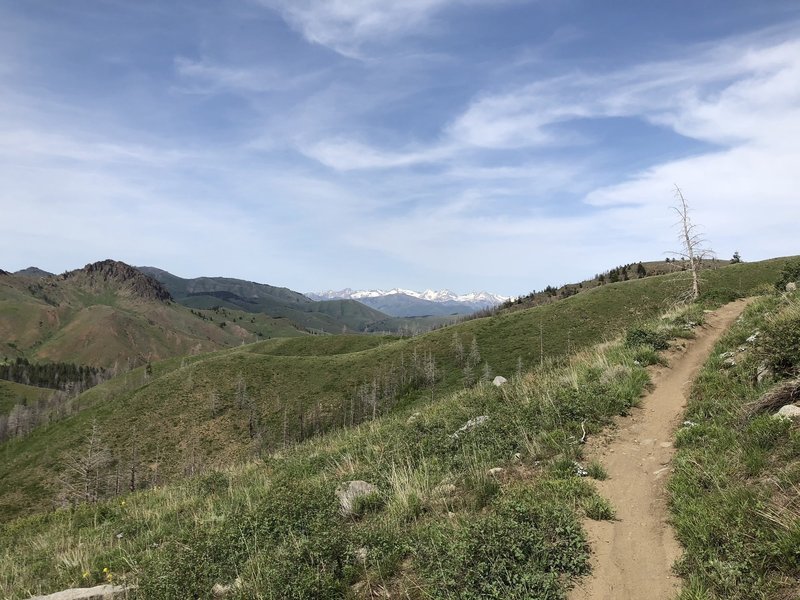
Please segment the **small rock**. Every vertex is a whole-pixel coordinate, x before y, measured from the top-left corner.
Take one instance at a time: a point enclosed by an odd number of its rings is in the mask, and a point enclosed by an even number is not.
[[[359,547],[354,553],[357,561],[362,564],[366,564],[368,557],[369,552],[366,547]]]
[[[90,588],[77,588],[69,589],[47,595],[34,597],[29,600],[111,600],[124,598],[127,594],[127,589],[121,586],[105,585],[101,585]]]
[[[457,489],[456,485],[449,483],[445,483],[437,486],[432,490],[432,495],[439,497],[450,497],[455,493]]]
[[[498,476],[503,473],[504,469],[501,467],[493,467],[495,468],[490,468],[487,472],[488,475],[493,476]]]
[[[490,418],[486,415],[480,415],[482,416],[475,417],[466,422],[463,426],[450,436],[453,440],[459,438],[460,434],[465,433],[487,422]]]
[[[212,597],[217,598],[225,598],[232,592],[236,589],[240,589],[242,585],[241,579],[238,576],[235,581],[231,584],[225,584],[215,583],[211,591]]]
[[[747,347],[743,345],[737,347],[737,352],[741,353],[747,350]]]
[[[782,418],[789,419],[793,421],[800,420],[800,407],[793,404],[788,404],[790,405],[785,405],[778,410],[778,412],[773,416],[777,418]]]
[[[507,379],[504,377],[498,375],[493,379],[492,384],[497,387],[500,387],[506,383],[507,383]]]
[[[750,336],[746,339],[746,342],[751,344],[756,342],[757,338],[760,336],[760,332],[756,331]]]
[[[730,368],[735,367],[737,363],[735,359],[736,358],[730,357],[724,360],[722,364],[724,368]]]
[[[683,427],[693,427],[697,425],[695,422],[688,420],[687,420],[682,423]]]
[[[358,498],[364,497],[377,492],[378,490],[375,486],[367,482],[359,480],[354,480],[340,485],[335,492],[340,504],[340,510],[343,515],[348,516],[353,514],[353,505]]]
[[[522,454],[518,452],[513,455],[514,460],[519,461],[521,461],[522,457]]]
[[[421,414],[420,412],[414,412],[413,414],[409,416],[407,420],[407,424],[411,424],[420,418]]]
[[[726,359],[731,358],[735,356],[735,353],[731,351],[727,351],[720,354],[719,357],[721,359]]]
[[[788,282],[785,287],[786,292],[795,292],[797,289],[797,283],[795,282]]]
[[[576,462],[574,463],[575,469],[575,473],[580,477],[584,477],[588,476],[588,472],[583,466]]]
[[[758,367],[756,374],[756,381],[759,385],[764,381],[773,377],[774,373],[770,367],[766,362],[762,362]]]

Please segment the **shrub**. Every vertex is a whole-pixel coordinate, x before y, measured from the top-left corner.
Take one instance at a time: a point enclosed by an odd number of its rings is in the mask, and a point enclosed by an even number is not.
[[[740,291],[728,288],[717,288],[704,291],[698,299],[701,302],[713,305],[720,305],[729,303],[744,297],[744,294]]]
[[[586,500],[584,506],[587,518],[597,521],[604,520],[613,520],[615,517],[615,512],[608,500],[598,495],[594,495]]]
[[[760,347],[768,363],[776,373],[787,375],[795,372],[800,362],[800,304],[793,303],[778,314],[768,319],[761,336]]]
[[[586,468],[588,475],[594,479],[599,480],[605,480],[608,478],[608,474],[604,467],[597,461],[591,461]]]
[[[219,471],[212,471],[203,475],[197,479],[197,490],[201,495],[206,496],[219,493],[227,490],[229,486],[229,480],[226,474]]]
[[[370,512],[377,512],[386,504],[383,496],[376,492],[374,492],[369,494],[355,498],[352,507],[352,513],[354,517],[362,517]]]
[[[628,347],[634,348],[638,346],[648,346],[655,350],[666,350],[669,346],[666,334],[646,327],[635,327],[630,329],[626,333],[626,337],[625,342]]]
[[[775,284],[775,288],[779,291],[784,291],[787,283],[800,281],[800,260],[793,260],[786,263],[781,272],[778,279]]]

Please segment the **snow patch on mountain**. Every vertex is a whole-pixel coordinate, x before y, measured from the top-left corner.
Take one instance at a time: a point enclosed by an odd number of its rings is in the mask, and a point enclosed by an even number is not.
[[[305,294],[310,298],[318,300],[347,299],[358,300],[368,298],[377,298],[395,295],[402,295],[438,303],[454,302],[480,306],[492,306],[500,304],[509,299],[508,297],[483,291],[464,294],[457,294],[450,290],[445,289],[437,291],[429,289],[422,292],[400,288],[395,288],[388,290],[375,289],[371,290],[354,290],[349,287],[342,290],[329,290],[321,292],[314,292]]]

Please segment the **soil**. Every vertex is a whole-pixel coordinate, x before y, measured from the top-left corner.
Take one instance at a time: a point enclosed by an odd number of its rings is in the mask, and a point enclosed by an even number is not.
[[[671,472],[670,463],[674,453],[673,442],[675,430],[680,426],[692,382],[701,366],[705,363],[715,343],[746,307],[748,301],[736,301],[706,315],[706,325],[695,330],[697,336],[667,353],[668,367],[655,368],[651,373],[653,388],[629,417],[620,418],[609,434],[588,440],[586,458],[599,460],[608,472],[608,480],[596,482],[599,492],[610,501],[616,512],[615,521],[589,521],[584,523],[592,550],[592,573],[569,594],[569,600],[608,600],[669,599],[678,595],[680,580],[672,571],[672,566],[682,552],[669,522],[665,484]]]

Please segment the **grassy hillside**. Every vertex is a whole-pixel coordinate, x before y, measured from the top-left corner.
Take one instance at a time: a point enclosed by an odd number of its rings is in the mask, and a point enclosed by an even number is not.
[[[588,566],[588,549],[580,518],[612,519],[613,511],[579,473],[605,477],[599,464],[579,465],[582,425],[592,434],[637,403],[648,379],[643,364],[658,358],[650,347],[627,347],[619,342],[577,355],[559,366],[546,362],[499,389],[487,384],[442,395],[416,412],[400,411],[359,426],[320,436],[237,468],[206,472],[182,483],[0,525],[0,593],[13,599],[72,585],[109,581],[136,584],[138,598],[208,597],[214,583],[232,585],[231,598],[464,598],[557,599]],[[314,355],[321,350],[305,338],[257,345],[268,356]],[[350,515],[340,512],[335,490],[355,479],[375,485],[372,493],[354,503]],[[343,338],[322,338],[329,359],[346,356]],[[686,316],[653,325],[668,334],[687,330],[680,325]],[[355,354],[385,351],[390,343],[361,348]],[[354,338],[362,345],[375,338]]]
[[[287,320],[299,329],[315,333],[371,332],[413,335],[450,323],[454,320],[451,315],[443,316],[438,313],[420,317],[392,317],[375,308],[353,300],[331,300],[315,301],[289,289],[236,279],[220,277],[203,277],[192,279],[184,279],[153,267],[138,267],[143,272],[152,276],[164,285],[178,302],[191,308],[208,310],[216,308],[257,314],[261,313],[273,318]]]
[[[669,275],[602,286],[557,303],[466,322],[411,339],[379,337],[343,336],[271,340],[212,354],[156,364],[148,379],[142,370],[130,374],[124,387],[114,380],[91,390],[79,399],[85,408],[72,417],[0,446],[0,515],[7,517],[50,507],[59,490],[55,476],[65,455],[78,444],[94,420],[101,428],[116,462],[126,470],[136,449],[140,482],[150,484],[180,476],[201,464],[207,467],[241,460],[330,429],[358,422],[438,398],[480,378],[484,372],[509,376],[539,363],[543,357],[556,357],[615,336],[627,326],[662,312],[685,290],[685,281]],[[748,291],[774,281],[784,260],[730,266],[707,274],[707,291],[721,296]],[[473,338],[480,358],[470,358]],[[460,360],[456,342],[462,346],[464,358]]]
[[[341,333],[346,330],[364,331],[368,325],[386,319],[387,315],[352,300],[314,301],[297,292],[284,288],[226,277],[203,277],[186,280],[154,267],[138,267],[141,271],[153,277],[165,286],[179,303],[189,307],[207,309],[219,307],[253,313],[263,313],[272,317],[288,319],[301,328],[330,333]]]
[[[121,368],[153,360],[233,346],[257,339],[257,335],[237,325],[226,328],[198,317],[189,310],[170,301],[168,293],[155,283],[124,264],[105,261],[61,276],[33,279],[8,275],[0,275],[0,358],[23,356],[33,360],[60,361],[109,367],[116,365]]]
[[[457,302],[435,302],[402,294],[391,294],[383,296],[360,298],[360,302],[391,316],[402,317],[427,316],[452,317],[456,315],[469,314],[476,311],[473,307]]]
[[[7,415],[16,404],[35,405],[39,400],[48,398],[54,391],[51,389],[47,389],[4,380],[0,379],[0,415]]]

